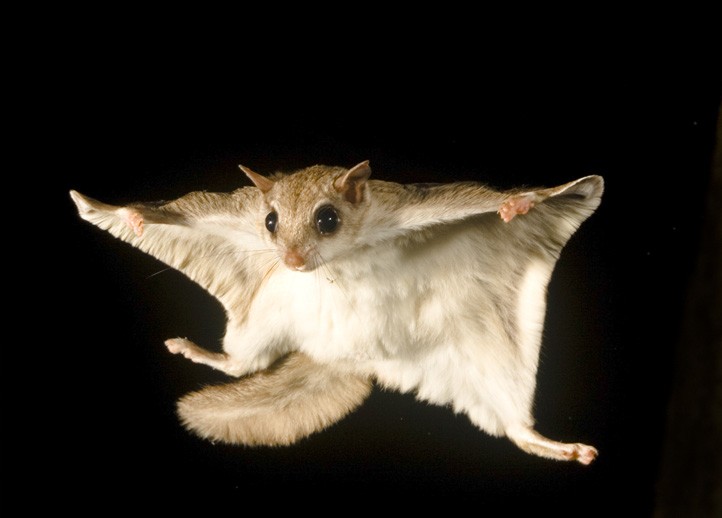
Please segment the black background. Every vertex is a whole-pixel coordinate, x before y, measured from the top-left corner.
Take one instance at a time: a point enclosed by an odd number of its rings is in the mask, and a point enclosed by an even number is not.
[[[543,29],[529,36],[524,28],[484,37],[493,20],[444,36],[423,26],[397,39],[394,27],[370,25],[280,38],[272,25],[261,36],[242,28],[201,38],[191,22],[167,35],[138,41],[137,25],[110,30],[101,22],[48,43],[31,69],[38,75],[30,95],[42,107],[27,127],[34,144],[19,174],[32,182],[41,170],[46,232],[35,233],[29,253],[41,257],[24,311],[32,322],[13,349],[22,360],[2,361],[9,413],[3,450],[13,475],[4,489],[6,506],[24,489],[35,495],[22,503],[29,508],[144,508],[198,501],[235,512],[252,513],[255,505],[344,514],[350,510],[435,509],[439,504],[450,512],[530,509],[591,516],[624,509],[628,516],[649,516],[653,510],[673,361],[704,208],[720,92],[719,59],[704,29],[691,38],[672,30],[637,38],[636,26],[620,41],[619,28],[606,28],[585,39],[586,27],[565,35]],[[248,183],[237,168],[239,162],[262,174],[320,163],[350,167],[369,158],[376,178],[405,182],[479,180],[500,188],[524,185],[556,185],[591,173],[605,176],[606,190],[600,210],[584,224],[565,249],[551,283],[535,414],[541,432],[555,439],[593,444],[601,453],[590,467],[540,459],[521,452],[505,439],[491,438],[451,411],[417,402],[410,396],[376,390],[359,410],[329,429],[288,448],[254,449],[206,443],[184,432],[173,411],[177,397],[224,376],[169,354],[162,345],[166,338],[184,335],[210,349],[218,346],[225,327],[220,305],[180,274],[79,219],[67,192],[70,188],[112,204],[175,198],[193,190],[228,191]]]

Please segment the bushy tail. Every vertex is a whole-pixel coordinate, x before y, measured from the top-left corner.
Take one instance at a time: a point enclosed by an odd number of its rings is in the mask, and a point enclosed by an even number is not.
[[[299,353],[292,353],[268,369],[232,383],[208,387],[185,396],[178,402],[178,413],[185,426],[202,437],[214,441],[252,445],[287,445],[324,428],[339,420],[364,401],[371,391],[372,384],[370,379],[334,370],[327,366],[312,362],[307,356]]]

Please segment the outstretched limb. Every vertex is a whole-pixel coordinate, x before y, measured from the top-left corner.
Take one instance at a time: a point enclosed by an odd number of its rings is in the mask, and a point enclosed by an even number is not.
[[[428,186],[423,184],[400,185],[376,181],[369,181],[374,200],[383,210],[374,211],[373,215],[368,217],[367,225],[368,231],[379,239],[401,234],[407,231],[420,229],[442,223],[447,223],[486,213],[498,213],[503,221],[509,223],[517,214],[526,214],[533,208],[552,198],[561,198],[574,201],[579,207],[583,207],[587,217],[599,203],[603,189],[603,179],[598,176],[589,176],[556,187],[525,190],[497,191],[476,183],[463,183]]]
[[[565,461],[570,461],[575,460],[585,465],[589,465],[597,456],[598,452],[594,447],[579,443],[563,443],[551,440],[541,435],[530,427],[524,426],[507,428],[506,434],[518,447],[527,452],[542,457]]]
[[[124,206],[108,205],[71,190],[70,194],[82,218],[187,275],[220,301],[225,308],[245,308],[250,300],[249,294],[260,280],[258,250],[266,248],[253,228],[261,192],[248,186],[231,194],[221,193],[193,192],[171,202],[137,203]]]
[[[249,369],[247,364],[235,361],[226,353],[215,353],[202,348],[190,341],[184,338],[173,338],[165,341],[165,345],[171,353],[182,355],[195,363],[206,365],[233,376],[240,376],[247,373]]]
[[[603,179],[598,176],[589,176],[555,187],[511,194],[500,204],[498,212],[504,222],[510,222],[517,215],[522,214],[526,214],[537,205],[552,197],[563,195],[571,197],[575,196],[582,199],[589,199],[592,204],[596,206],[603,190]]]

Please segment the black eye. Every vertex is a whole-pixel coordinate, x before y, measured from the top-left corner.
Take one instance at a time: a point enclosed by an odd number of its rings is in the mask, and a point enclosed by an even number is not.
[[[333,206],[323,206],[317,212],[315,218],[316,226],[320,234],[330,234],[334,232],[338,226],[339,222],[339,217]]]
[[[272,233],[275,232],[278,220],[277,212],[273,211],[266,216],[265,225],[268,231]]]

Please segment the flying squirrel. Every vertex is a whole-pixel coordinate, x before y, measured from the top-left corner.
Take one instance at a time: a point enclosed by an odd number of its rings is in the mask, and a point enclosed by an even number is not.
[[[186,274],[220,301],[228,317],[222,352],[211,352],[182,337],[165,341],[169,351],[237,378],[229,383],[207,387],[180,398],[177,409],[184,426],[207,440],[250,445],[289,445],[338,421],[363,402],[375,382],[389,389],[414,393],[418,399],[466,414],[474,425],[493,436],[506,436],[526,452],[547,458],[591,463],[598,450],[585,444],[556,442],[535,432],[532,411],[549,280],[564,244],[600,204],[604,179],[592,175],[552,188],[498,191],[478,183],[402,184],[369,179],[372,171],[367,161],[349,169],[316,165],[286,175],[262,176],[240,165],[253,184],[230,193],[193,192],[171,202],[111,206],[70,191],[81,217]]]

